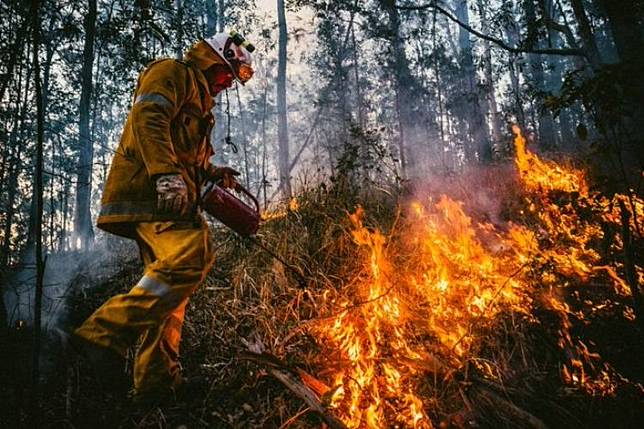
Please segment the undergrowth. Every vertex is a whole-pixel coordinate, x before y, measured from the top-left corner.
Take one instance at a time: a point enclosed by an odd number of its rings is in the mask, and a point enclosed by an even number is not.
[[[323,425],[318,417],[306,411],[306,406],[260,367],[243,359],[244,340],[261,340],[267,350],[293,369],[299,368],[329,384],[328,373],[334,363],[321,354],[324,348],[312,327],[334,313],[321,297],[332,292],[339,296],[350,290],[351,283],[364,274],[364,259],[351,236],[352,225],[348,215],[361,205],[365,214],[364,224],[379,229],[395,243],[401,203],[414,193],[409,189],[383,189],[363,192],[337,185],[331,187],[319,186],[297,195],[298,210],[289,210],[262,225],[258,238],[303,273],[307,283],[303,290],[292,272],[252,243],[217,225],[211,229],[217,258],[214,268],[190,302],[183,331],[181,358],[185,374],[206,376],[211,389],[204,396],[162,407],[141,408],[109,392],[100,391],[85,368],[69,368],[52,340],[48,350],[49,369],[42,399],[44,414],[43,427],[98,427],[131,428],[166,427],[253,428],[314,428]],[[644,418],[642,398],[644,373],[641,336],[635,327],[629,297],[614,293],[608,281],[585,286],[569,279],[549,288],[548,293],[555,293],[574,310],[564,318],[541,296],[533,296],[534,305],[530,315],[507,310],[491,323],[472,326],[472,332],[479,340],[474,354],[443,371],[427,373],[421,381],[421,394],[434,425],[441,427],[636,427]],[[118,272],[109,278],[97,279],[90,267],[80,271],[73,281],[75,294],[68,300],[64,330],[78,325],[110,295],[129,290],[143,270],[132,247],[114,243],[113,253],[121,253]],[[589,349],[585,370],[607,375],[611,389],[595,390],[565,380],[564,365],[572,356],[558,343],[563,325]],[[516,195],[504,188],[510,182],[495,180],[494,174],[505,174],[502,169],[487,176],[491,190],[509,195],[503,206],[485,211],[486,204],[471,204],[477,220],[495,222],[499,216],[507,220],[524,208]],[[14,374],[7,421],[24,421],[27,374]],[[479,197],[456,179],[440,186],[468,203]],[[29,351],[16,349],[5,369],[19,367],[18,361],[27,357]],[[27,334],[14,331],[8,345],[21,344]],[[421,192],[431,192],[436,185],[427,184]]]

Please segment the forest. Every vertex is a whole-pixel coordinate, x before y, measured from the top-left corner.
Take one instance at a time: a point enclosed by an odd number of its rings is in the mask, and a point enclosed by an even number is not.
[[[644,0],[3,0],[0,4],[0,406],[0,427],[13,428],[570,428],[636,428],[644,420]],[[181,374],[201,380],[200,389],[141,404],[134,394],[147,333],[123,349],[120,374],[129,384],[117,389],[90,354],[72,357],[66,338],[111,297],[145,288],[150,268],[142,231],[127,239],[96,226],[106,211],[109,173],[124,157],[120,149],[146,105],[138,91],[153,62],[168,57],[192,70],[186,52],[218,33],[234,39],[235,30],[251,43],[253,77],[243,85],[232,62],[224,58],[237,81],[212,97],[214,125],[198,137],[214,151],[209,163],[234,168],[241,188],[222,194],[251,217],[223,218],[204,207],[201,217],[214,262],[180,306]],[[178,154],[178,136],[190,123],[173,121],[164,130]],[[141,173],[161,193],[158,175]],[[159,316],[162,330],[176,312]],[[152,143],[135,132],[139,147]],[[196,182],[196,195],[210,195]]]

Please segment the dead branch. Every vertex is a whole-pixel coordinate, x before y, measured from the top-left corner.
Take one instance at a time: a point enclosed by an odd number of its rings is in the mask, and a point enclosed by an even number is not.
[[[532,429],[549,429],[544,422],[527,411],[519,407],[513,403],[499,396],[491,391],[481,387],[478,387],[471,390],[472,402],[476,403],[483,408],[488,408],[496,413],[505,417],[517,427]]]
[[[269,373],[309,406],[311,410],[318,414],[331,429],[347,429],[344,423],[334,416],[330,414],[322,404],[315,392],[302,382],[301,378],[295,374],[283,363],[275,356],[263,350],[263,345],[259,342],[252,343],[245,341],[244,342],[248,349],[240,355],[241,359],[251,361],[265,368]]]

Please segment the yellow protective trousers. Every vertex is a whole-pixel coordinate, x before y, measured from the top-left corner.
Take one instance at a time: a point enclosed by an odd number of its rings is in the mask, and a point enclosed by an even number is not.
[[[115,296],[108,300],[87,319],[75,334],[99,346],[110,348],[125,357],[128,348],[140,342],[134,365],[134,387],[137,394],[168,389],[181,381],[180,368],[178,361],[179,346],[186,305],[190,296],[203,280],[214,261],[206,225],[192,222],[151,222],[137,224],[138,242],[145,265],[144,275],[128,293]]]

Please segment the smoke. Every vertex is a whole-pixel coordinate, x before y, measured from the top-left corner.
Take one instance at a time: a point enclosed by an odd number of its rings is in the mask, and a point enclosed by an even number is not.
[[[414,184],[413,198],[418,201],[426,203],[429,198],[436,200],[443,194],[453,199],[462,202],[466,212],[477,222],[490,223],[498,227],[506,226],[508,220],[506,215],[509,211],[509,206],[520,199],[516,171],[513,164],[509,162],[504,164],[481,166],[472,166],[457,175],[429,175],[422,179],[417,179]]]
[[[61,323],[65,320],[69,309],[69,298],[75,294],[87,292],[119,272],[125,262],[138,257],[138,251],[133,241],[112,237],[103,237],[97,240],[91,250],[58,253],[47,256],[44,278],[42,320],[43,331],[48,331],[62,327]],[[9,326],[32,325],[34,318],[34,297],[36,277],[35,266],[30,265],[11,275],[4,288],[4,296]]]

